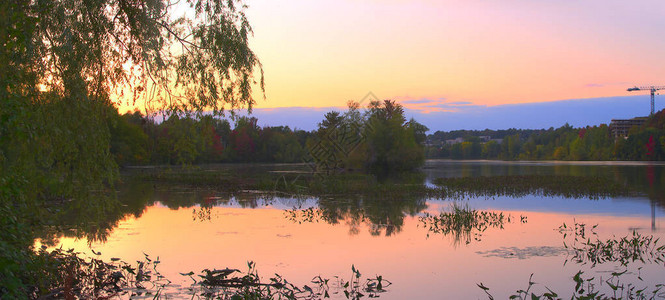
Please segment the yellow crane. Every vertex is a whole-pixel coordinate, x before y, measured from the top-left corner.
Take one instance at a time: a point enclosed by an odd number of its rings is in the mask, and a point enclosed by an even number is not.
[[[635,91],[639,91],[646,90],[650,91],[651,99],[651,111],[650,115],[654,115],[654,103],[655,95],[656,91],[665,89],[665,86],[634,86],[636,87],[629,88],[626,90],[630,92]]]

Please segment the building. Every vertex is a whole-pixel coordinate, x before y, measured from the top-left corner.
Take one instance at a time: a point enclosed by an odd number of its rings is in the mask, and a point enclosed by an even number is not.
[[[624,138],[627,137],[630,129],[635,126],[641,126],[645,124],[649,117],[636,117],[631,119],[612,119],[609,127],[610,129],[611,136],[615,138],[622,137]]]
[[[445,140],[445,143],[448,145],[452,145],[464,142],[464,138],[459,137],[459,138],[447,140]]]

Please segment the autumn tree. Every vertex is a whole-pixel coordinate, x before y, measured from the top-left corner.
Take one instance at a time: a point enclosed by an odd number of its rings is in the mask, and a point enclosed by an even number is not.
[[[259,61],[247,44],[251,31],[242,3],[233,0],[185,1],[154,0],[142,1],[112,0],[9,0],[0,2],[0,138],[0,229],[0,297],[22,298],[29,293],[38,295],[45,292],[31,285],[29,275],[33,228],[47,220],[56,219],[44,207],[45,203],[65,199],[75,202],[80,215],[103,214],[113,203],[101,203],[100,198],[91,197],[91,191],[106,189],[117,177],[116,165],[110,150],[109,108],[120,103],[133,104],[140,99],[149,112],[161,111],[171,114],[183,111],[211,111],[216,114],[245,107],[251,109],[255,101],[252,95],[256,72],[261,73],[257,84],[263,89],[262,71]]]

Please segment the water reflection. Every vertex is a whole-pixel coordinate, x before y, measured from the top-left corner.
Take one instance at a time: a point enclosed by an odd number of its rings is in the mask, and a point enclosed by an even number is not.
[[[91,240],[95,249],[130,261],[135,253],[145,252],[160,256],[169,279],[180,272],[197,271],[213,267],[238,267],[250,260],[256,260],[265,274],[278,273],[295,282],[308,284],[314,274],[330,276],[344,274],[352,263],[384,275],[395,283],[383,298],[434,298],[445,293],[453,298],[466,298],[477,289],[475,283],[481,280],[492,288],[493,294],[508,295],[515,290],[515,281],[536,271],[537,280],[558,291],[566,290],[571,277],[582,268],[590,276],[622,271],[620,261],[598,264],[597,270],[590,271],[591,261],[586,259],[587,265],[574,263],[572,248],[565,249],[558,228],[562,221],[575,219],[601,225],[599,240],[605,243],[615,235],[629,237],[630,228],[637,228],[642,236],[664,237],[658,229],[662,220],[665,190],[663,166],[525,164],[521,163],[452,163],[430,162],[422,173],[395,178],[376,179],[354,175],[325,182],[308,182],[308,177],[296,171],[276,172],[283,165],[243,172],[238,169],[205,169],[205,174],[197,175],[205,184],[190,179],[178,184],[175,170],[165,181],[157,176],[124,176],[115,198],[118,204],[108,201],[108,209],[88,209],[89,213],[78,220],[53,220],[60,225],[44,229],[43,235],[51,245],[57,244],[57,237],[76,237],[84,240],[61,238],[66,248],[75,245],[82,252]],[[663,264],[643,264],[635,260],[629,272],[639,273],[650,285],[663,275]],[[470,218],[455,219],[453,203]],[[444,186],[432,185],[440,177],[456,184]],[[561,266],[567,255],[571,255],[568,264]],[[523,224],[521,216],[528,216],[528,222]],[[462,174],[475,177],[459,179]],[[650,226],[656,231],[645,234]]]
[[[434,179],[433,183],[443,188],[443,193],[447,198],[458,199],[463,199],[467,197],[476,197],[491,198],[499,196],[507,196],[515,198],[520,198],[529,195],[544,197],[587,198],[593,200],[634,194],[634,192],[606,178],[594,176],[589,177],[552,175],[509,175],[505,176],[440,178]]]
[[[638,162],[512,162],[490,161],[449,161],[433,160],[428,162],[423,170],[429,182],[437,178],[515,176],[530,175],[603,178],[623,188],[627,193],[634,192],[646,195],[661,207],[665,207],[665,164],[658,162],[648,162],[644,163]]]
[[[346,197],[319,199],[317,208],[312,207],[303,209],[294,208],[285,210],[285,217],[292,222],[300,223],[325,222],[332,225],[343,223],[348,226],[350,235],[356,235],[360,233],[360,229],[362,225],[368,225],[369,233],[374,236],[390,236],[400,232],[406,216],[415,216],[426,208],[425,198],[418,197],[408,198],[401,200],[384,199],[380,197]]]
[[[108,236],[117,226],[119,221],[128,216],[141,217],[152,196],[152,189],[146,189],[147,183],[133,182],[126,186],[117,196],[111,191],[99,191],[93,194],[60,203],[49,203],[47,209],[52,212],[51,217],[43,222],[47,225],[40,228],[36,235],[43,244],[52,246],[58,243],[58,237],[62,235],[87,240],[91,242],[105,242]]]
[[[115,195],[101,195],[94,201],[66,203],[57,207],[62,212],[39,235],[45,244],[56,244],[58,235],[81,238],[91,241],[104,241],[120,221],[128,217],[139,218],[148,206],[160,203],[174,210],[185,208],[193,210],[193,220],[212,220],[211,208],[219,206],[254,208],[269,206],[286,209],[302,208],[305,202],[317,207],[297,214],[293,211],[289,217],[298,222],[324,221],[329,224],[344,224],[349,227],[349,234],[358,235],[363,225],[367,225],[372,236],[393,236],[402,230],[405,217],[421,215],[428,208],[427,201],[433,198],[460,200],[473,197],[491,199],[502,195],[517,198],[532,195],[544,198],[555,197],[600,199],[624,196],[645,197],[650,201],[651,229],[656,230],[656,212],[665,208],[665,165],[590,165],[527,163],[470,162],[462,163],[433,161],[420,173],[377,179],[353,176],[336,181],[306,182],[309,186],[303,189],[303,175],[297,171],[304,166],[275,165],[268,168],[264,166],[198,169],[185,171],[196,175],[195,179],[174,185],[173,177],[153,176],[147,181],[145,176],[124,176],[124,181]],[[297,183],[305,195],[280,196],[277,190],[262,192],[242,190],[243,184],[261,188],[276,186],[273,182]],[[238,186],[228,187],[231,175],[252,180],[238,179],[232,182]],[[212,183],[220,181],[226,183],[221,190]],[[437,184],[437,189],[427,185],[432,182]],[[259,183],[264,176],[267,184]],[[470,239],[460,238],[466,244]],[[281,168],[288,172],[275,172]],[[196,179],[204,183],[198,186]]]

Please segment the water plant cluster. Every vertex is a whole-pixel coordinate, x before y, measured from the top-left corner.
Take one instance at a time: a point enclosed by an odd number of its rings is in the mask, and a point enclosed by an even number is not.
[[[152,259],[145,253],[143,259],[130,264],[118,258],[112,258],[107,262],[97,257],[102,253],[91,250],[96,257],[89,257],[82,253],[58,248],[49,251],[45,245],[38,250],[37,258],[45,262],[44,266],[34,278],[37,279],[24,296],[31,299],[102,299],[143,297],[153,299],[169,299],[173,294],[188,295],[210,299],[322,299],[341,294],[348,299],[374,298],[385,292],[392,283],[379,274],[372,278],[365,278],[355,266],[351,266],[352,274],[348,281],[338,275],[330,279],[315,275],[310,285],[297,286],[278,274],[263,282],[254,262],[247,262],[248,271],[242,272],[237,269],[226,268],[222,269],[204,269],[198,275],[193,272],[180,274],[193,280],[189,286],[181,287],[162,275],[158,269],[160,258]]]
[[[510,215],[506,215],[502,212],[482,211],[472,209],[467,205],[463,205],[453,202],[450,206],[450,210],[445,210],[437,215],[433,215],[426,213],[419,217],[419,221],[422,226],[428,230],[428,238],[430,233],[439,234],[452,237],[455,245],[462,243],[469,244],[473,240],[480,241],[484,232],[490,228],[504,229],[504,224],[513,222],[514,218]],[[528,219],[524,216],[520,216],[520,223],[526,223]]]
[[[665,265],[665,245],[659,245],[659,239],[651,235],[646,235],[640,234],[637,230],[633,230],[631,235],[620,237],[615,237],[604,240],[599,239],[594,229],[597,228],[597,224],[593,226],[588,230],[586,224],[575,222],[573,226],[569,227],[565,224],[561,225],[558,230],[564,234],[564,247],[569,250],[569,259],[574,262],[580,264],[591,264],[591,267],[608,262],[616,262],[625,267],[634,262],[648,263]],[[566,243],[567,229],[573,232],[573,241],[570,245]],[[594,238],[586,237],[590,234]]]
[[[196,295],[200,295],[208,299],[317,299],[328,298],[332,296],[343,295],[347,299],[375,298],[388,290],[384,289],[393,284],[379,275],[372,278],[363,278],[359,270],[352,266],[352,277],[347,281],[337,275],[332,279],[316,276],[310,281],[311,285],[296,286],[278,274],[270,278],[268,282],[262,282],[257,270],[255,263],[250,261],[247,265],[249,270],[244,273],[237,269],[218,269],[212,270],[206,269],[199,275],[194,276],[194,272],[180,274],[193,280],[191,291]]]
[[[640,274],[643,267],[637,267],[635,272],[629,268],[632,263],[665,265],[665,245],[659,245],[659,240],[651,235],[643,235],[634,230],[631,235],[619,238],[615,237],[604,240],[599,239],[595,230],[598,225],[589,226],[575,221],[572,227],[564,223],[555,230],[563,235],[564,248],[569,252],[564,265],[569,261],[582,265],[589,265],[592,270],[599,265],[618,263],[622,270],[610,272],[609,279],[602,276],[585,276],[585,271],[579,270],[572,278],[574,286],[571,299],[661,299],[665,297],[665,283],[646,284]],[[532,290],[538,284],[533,281],[533,274],[530,275],[527,288],[518,290],[508,298],[513,299],[560,299],[561,291],[556,292],[544,286],[547,292],[539,293]],[[493,299],[489,288],[479,282],[478,287],[484,291],[489,299]],[[566,243],[566,237],[571,237],[574,241]]]
[[[606,299],[662,299],[665,295],[665,284],[656,284],[653,288],[639,287],[632,283],[627,283],[622,281],[622,276],[627,272],[612,272],[609,278],[605,279],[585,276],[584,271],[578,271],[572,278],[574,285],[573,292],[570,299],[581,300]],[[529,278],[527,288],[518,290],[507,298],[520,300],[533,299],[541,299],[546,300],[563,299],[559,294],[545,286],[546,292],[539,293],[534,291],[534,287],[540,284],[533,281],[533,273]],[[490,293],[490,289],[480,282],[476,285],[484,291],[489,299],[493,300],[494,296]],[[608,291],[600,290],[607,286]]]
[[[310,207],[305,209],[296,209],[298,208],[284,210],[285,217],[292,222],[300,224],[305,223],[318,223],[322,216],[322,211],[317,208]]]
[[[625,195],[631,193],[623,186],[618,184],[610,178],[597,176],[573,176],[551,175],[506,175],[508,176],[436,178],[432,182],[442,188],[443,198],[462,199],[466,197],[479,197],[492,198],[498,196],[506,196],[516,198],[532,195],[546,197],[561,196],[559,197],[597,199],[620,195]]]
[[[64,299],[106,299],[114,297],[137,296],[144,296],[159,297],[160,291],[172,282],[160,274],[157,267],[160,262],[158,257],[156,261],[145,255],[144,259],[133,264],[125,262],[117,258],[111,258],[110,263],[94,257],[88,257],[72,249],[66,250],[59,248],[49,251],[46,246],[42,246],[36,254],[36,260],[41,261],[41,268],[33,274],[27,274],[33,279],[24,294],[17,298]],[[93,250],[93,254],[98,255],[102,254]]]

